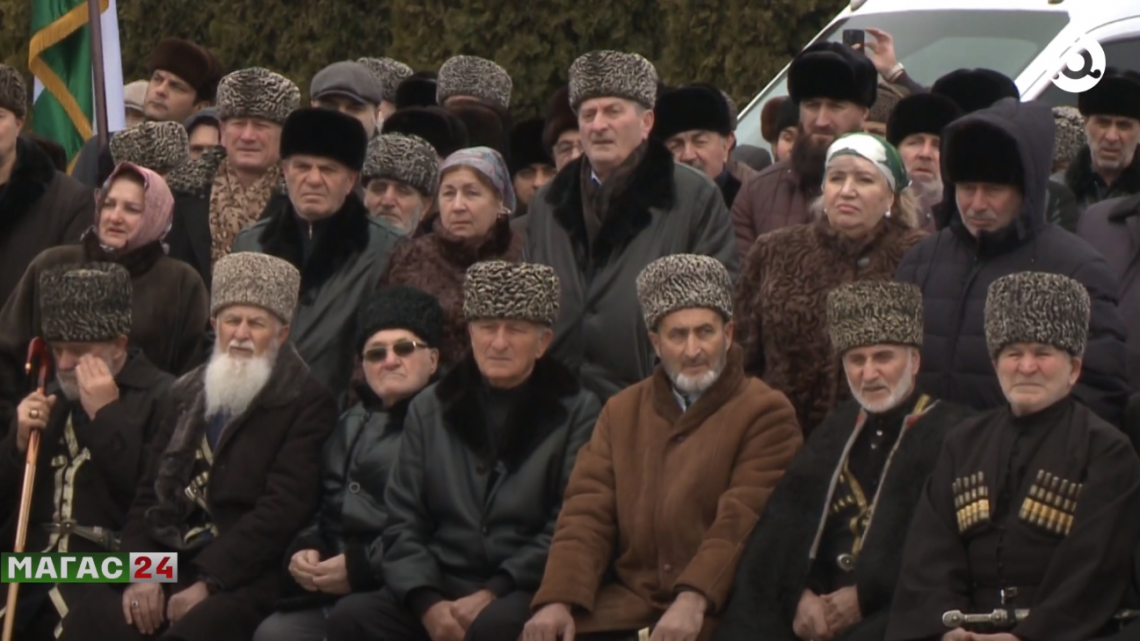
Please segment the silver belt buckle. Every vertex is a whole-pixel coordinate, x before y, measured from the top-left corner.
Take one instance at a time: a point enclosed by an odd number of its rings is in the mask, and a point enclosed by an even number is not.
[[[852,572],[855,568],[856,559],[854,555],[847,553],[839,555],[836,560],[838,567],[846,572]]]

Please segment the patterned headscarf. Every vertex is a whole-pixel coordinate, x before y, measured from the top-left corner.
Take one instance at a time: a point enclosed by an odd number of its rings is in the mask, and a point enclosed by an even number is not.
[[[826,159],[828,165],[836,156],[847,155],[854,155],[871,161],[886,179],[892,191],[897,194],[909,185],[909,178],[900,155],[896,148],[883,138],[874,134],[857,132],[840,136],[828,149]]]
[[[474,147],[457,151],[447,157],[440,167],[439,172],[441,178],[448,169],[459,166],[466,167],[478,172],[486,178],[496,189],[502,197],[503,205],[509,212],[514,213],[516,206],[516,197],[508,168],[501,154],[497,151],[488,147]]]
[[[174,198],[165,180],[156,172],[129,162],[121,162],[114,170],[107,179],[98,194],[95,212],[94,229],[98,232],[103,204],[114,181],[126,174],[134,174],[142,179],[144,186],[144,210],[138,225],[130,235],[121,251],[133,250],[155,241],[163,241],[172,226]]]

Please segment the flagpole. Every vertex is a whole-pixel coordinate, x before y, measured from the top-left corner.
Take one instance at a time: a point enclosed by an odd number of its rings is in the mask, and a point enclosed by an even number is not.
[[[87,0],[88,11],[89,15],[88,22],[90,34],[96,122],[95,123],[97,140],[100,149],[106,148],[108,140],[108,126],[105,79],[103,64],[103,45],[100,0]]]

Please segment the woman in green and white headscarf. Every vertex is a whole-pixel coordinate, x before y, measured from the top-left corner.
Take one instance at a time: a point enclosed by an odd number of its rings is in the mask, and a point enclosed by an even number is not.
[[[826,320],[826,294],[839,285],[862,280],[891,280],[904,254],[926,234],[915,228],[916,215],[912,199],[903,192],[909,181],[898,151],[880,136],[854,132],[837,139],[828,150],[822,197],[816,206],[821,215],[813,222],[781,229],[759,237],[749,252],[737,288],[735,304],[736,340],[744,347],[746,371],[789,396],[806,436],[841,401],[851,396],[849,386],[828,338]]]

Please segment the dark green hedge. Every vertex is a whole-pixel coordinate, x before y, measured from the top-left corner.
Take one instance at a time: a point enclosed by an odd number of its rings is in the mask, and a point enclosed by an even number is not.
[[[143,78],[148,50],[166,34],[192,39],[213,49],[229,68],[263,65],[291,76],[305,92],[312,75],[328,62],[368,55],[389,55],[420,69],[436,67],[452,54],[465,53],[493,58],[511,73],[515,83],[513,110],[520,118],[540,114],[550,96],[565,80],[567,68],[578,54],[601,47],[639,52],[655,62],[665,82],[707,81],[726,89],[742,106],[846,3],[841,0],[545,0],[280,0],[199,0],[192,2],[165,0],[118,0],[126,79]],[[0,40],[5,63],[26,69],[31,0],[0,0],[3,19]]]

